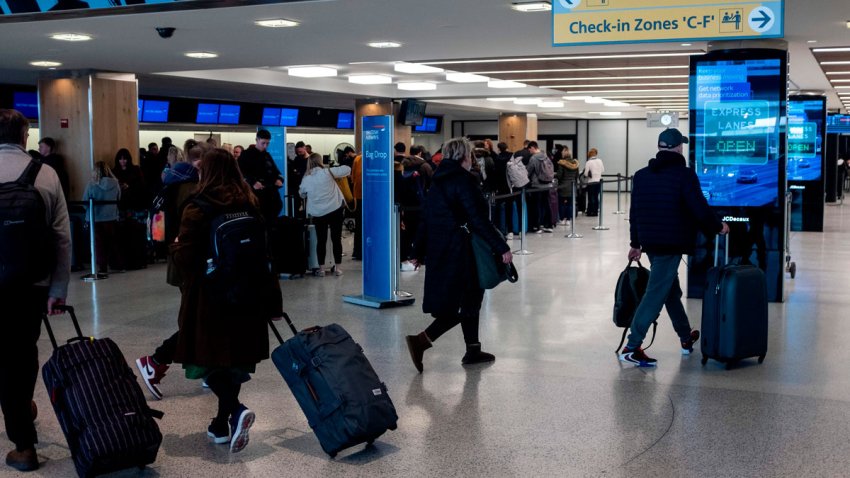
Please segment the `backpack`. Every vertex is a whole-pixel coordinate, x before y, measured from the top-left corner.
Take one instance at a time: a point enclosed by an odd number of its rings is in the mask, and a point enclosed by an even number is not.
[[[626,268],[621,272],[616,285],[614,297],[613,322],[618,327],[624,328],[620,343],[614,353],[618,353],[622,347],[636,311],[645,293],[648,283],[650,272],[637,261],[630,261]],[[654,321],[652,340],[650,346],[654,340],[658,321]],[[637,262],[637,267],[632,267],[632,262]]]
[[[538,173],[538,181],[541,183],[551,183],[554,179],[554,166],[551,160],[547,158],[539,162],[541,163],[541,167]]]
[[[32,160],[17,180],[0,184],[0,287],[28,286],[47,278],[52,271],[53,259],[52,232],[46,220],[47,212],[46,205],[42,196],[34,186],[36,178],[41,168],[41,162]]]
[[[222,208],[215,206],[201,195],[191,199],[210,220],[210,235],[206,263],[205,286],[212,290],[210,296],[219,299],[224,306],[237,306],[243,310],[257,310],[262,308],[272,267],[269,255],[265,224],[256,213],[245,208],[237,209]]]
[[[518,156],[513,156],[507,163],[507,167],[506,169],[509,183],[512,188],[521,188],[526,186],[530,181],[528,177],[528,172]]]

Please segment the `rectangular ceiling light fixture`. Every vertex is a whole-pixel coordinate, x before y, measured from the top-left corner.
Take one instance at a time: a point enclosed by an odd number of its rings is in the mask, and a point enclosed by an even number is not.
[[[555,72],[588,72],[609,71],[646,70],[684,69],[688,69],[689,65],[685,64],[683,65],[645,66],[600,67],[582,68],[564,68],[542,69],[527,69],[505,70],[484,71],[476,72],[479,74],[489,75],[512,74],[538,73]]]
[[[630,83],[608,84],[599,84],[577,85],[541,85],[550,88],[588,88],[611,87],[630,87],[632,86],[637,87],[660,86],[687,86],[688,82],[675,82],[673,83]],[[630,91],[629,89],[624,91]]]
[[[491,80],[486,84],[490,88],[497,88],[501,89],[512,88],[523,88],[527,86],[526,84],[519,82],[507,80]]]
[[[489,81],[489,78],[485,76],[475,74],[465,73],[452,72],[446,74],[446,80],[448,81],[460,83],[480,83]]]
[[[352,75],[348,77],[349,83],[367,85],[391,84],[393,79],[390,75],[372,74],[364,74],[362,75]]]
[[[288,67],[288,74],[291,76],[307,78],[336,77],[337,75],[337,69],[329,67],[319,66],[304,66],[300,67]]]
[[[840,52],[850,52],[850,47],[827,47],[825,48],[813,48],[812,51],[816,53]]]
[[[538,104],[541,100],[540,98],[518,98],[514,100],[514,104],[521,105],[534,105]]]
[[[394,64],[394,71],[401,73],[414,74],[420,74],[439,73],[444,71],[444,69],[416,63],[411,63],[402,62]]]
[[[486,98],[487,101],[498,102],[512,102],[516,100],[518,98],[512,97],[489,97],[491,98]]]
[[[512,3],[511,8],[514,10],[526,13],[535,12],[539,12],[550,11],[552,8],[550,1],[530,1],[528,2],[516,2]]]
[[[542,101],[538,103],[538,107],[545,108],[563,108],[564,106],[564,102],[562,101]]]
[[[436,90],[437,88],[436,83],[428,82],[401,82],[396,84],[399,90],[410,91],[421,91]]]

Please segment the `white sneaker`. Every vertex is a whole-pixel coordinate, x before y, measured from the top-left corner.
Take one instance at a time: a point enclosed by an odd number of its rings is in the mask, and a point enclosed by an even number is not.
[[[551,228],[545,227],[540,230],[543,232],[548,233],[552,233],[553,231],[553,229]]]
[[[567,225],[568,223],[569,222],[565,219],[563,219],[558,222],[559,225]]]
[[[535,231],[536,234],[543,234],[544,230],[545,229],[541,228]]]
[[[416,270],[415,266],[411,263],[408,261],[402,261],[400,269],[404,272],[411,272]]]
[[[514,234],[510,232],[506,234],[505,239],[508,240],[513,240],[514,238]]]

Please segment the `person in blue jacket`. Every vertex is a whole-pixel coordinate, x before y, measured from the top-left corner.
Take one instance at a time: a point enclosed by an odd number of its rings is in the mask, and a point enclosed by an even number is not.
[[[639,260],[642,252],[646,252],[651,262],[651,273],[645,294],[635,313],[627,343],[618,356],[621,361],[644,367],[656,365],[656,359],[648,357],[640,347],[650,326],[660,313],[662,307],[666,307],[676,332],[680,336],[682,354],[690,354],[700,335],[698,330],[692,330],[681,299],[682,293],[678,278],[678,268],[683,254],[692,254],[695,248],[698,228],[708,235],[728,233],[728,225],[720,221],[703,196],[696,173],[688,167],[683,154],[683,144],[688,143],[688,138],[675,128],[669,128],[659,135],[657,156],[634,175],[630,214],[630,241],[629,260]]]

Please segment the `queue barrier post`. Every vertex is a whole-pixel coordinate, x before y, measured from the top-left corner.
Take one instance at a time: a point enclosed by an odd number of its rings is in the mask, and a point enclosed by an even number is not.
[[[81,277],[81,279],[87,282],[92,282],[109,278],[107,274],[98,273],[97,268],[96,242],[95,235],[95,226],[94,211],[95,205],[93,199],[89,199],[89,207],[88,211],[90,236],[91,272]]]
[[[621,183],[626,179],[619,173],[617,173],[617,210],[612,213],[618,215],[625,214],[621,207],[621,198],[622,188]]]
[[[572,198],[571,203],[572,215],[572,219],[570,222],[570,233],[565,236],[566,238],[573,239],[579,239],[584,236],[575,232],[576,216],[577,189],[575,180],[573,180],[571,185],[572,189]]]
[[[600,182],[598,204],[599,204],[598,217],[598,225],[591,229],[599,231],[604,230],[609,230],[609,227],[603,225],[604,210],[603,205],[604,193],[603,195],[604,185],[604,178],[600,178]]]
[[[530,255],[534,253],[527,250],[525,246],[526,244],[526,233],[528,226],[527,213],[528,215],[526,195],[526,190],[524,187],[521,192],[521,205],[522,209],[521,220],[520,245],[520,250],[512,252],[515,255]]]

